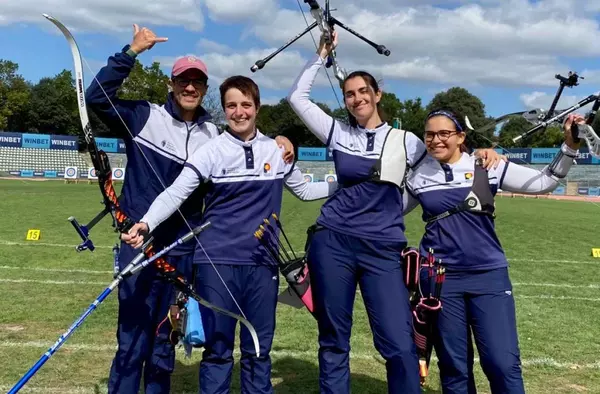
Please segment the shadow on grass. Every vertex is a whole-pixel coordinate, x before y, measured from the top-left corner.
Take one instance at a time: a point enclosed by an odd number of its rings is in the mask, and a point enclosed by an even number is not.
[[[272,370],[272,378],[273,386],[275,394],[319,394],[319,371],[317,363],[290,357],[273,359]],[[176,359],[176,365],[171,380],[171,394],[198,393],[199,367],[198,363],[185,364]],[[353,372],[351,376],[351,389],[353,393],[368,394],[387,394],[387,384],[385,380],[378,379],[364,374]],[[231,393],[241,393],[239,378],[240,373],[239,364],[236,359],[232,375]],[[96,394],[106,393],[107,379],[103,379],[100,384],[96,386]],[[424,387],[420,393],[425,394],[441,394],[441,391],[431,389]]]

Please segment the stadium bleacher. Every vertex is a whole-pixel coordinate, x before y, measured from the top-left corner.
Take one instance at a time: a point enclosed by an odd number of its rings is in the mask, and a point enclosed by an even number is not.
[[[58,171],[62,171],[67,167],[76,167],[82,169],[86,169],[91,166],[91,162],[87,153],[82,154],[77,151],[71,150],[41,149],[33,148],[0,147],[0,171],[6,172],[23,170],[24,169],[36,171],[53,170]],[[110,163],[113,168],[119,167],[123,168],[127,165],[126,154],[108,153]]]
[[[0,147],[0,171],[15,171],[24,169],[37,171],[48,170],[63,170],[68,166],[73,166],[81,168],[87,168],[88,164],[77,151],[71,150],[44,149],[28,148],[4,147]]]

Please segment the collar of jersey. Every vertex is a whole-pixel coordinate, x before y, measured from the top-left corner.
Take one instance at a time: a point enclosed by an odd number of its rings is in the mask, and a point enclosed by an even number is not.
[[[254,137],[250,140],[248,141],[244,141],[242,140],[238,137],[228,131],[226,131],[223,133],[227,139],[237,145],[249,147],[247,146],[251,146],[257,142],[258,140],[262,135],[258,129],[256,129],[256,133]]]
[[[370,132],[377,132],[383,129],[387,129],[389,127],[387,123],[387,122],[384,121],[373,129],[368,129],[357,124],[357,128],[359,131]]]
[[[468,153],[464,152],[463,151],[459,160],[453,163],[443,163],[438,161],[439,164],[442,165],[448,166],[450,168],[455,168],[461,166],[467,160],[471,157]]]

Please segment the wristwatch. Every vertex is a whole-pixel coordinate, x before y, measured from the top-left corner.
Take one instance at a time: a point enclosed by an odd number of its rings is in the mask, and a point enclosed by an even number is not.
[[[130,47],[130,45],[128,45],[124,47],[122,52],[125,53],[131,57],[135,59],[137,55],[137,53],[133,51]]]

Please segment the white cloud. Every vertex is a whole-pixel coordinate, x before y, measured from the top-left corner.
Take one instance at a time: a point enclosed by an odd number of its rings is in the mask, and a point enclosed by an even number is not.
[[[199,4],[201,0],[166,0],[156,1],[130,0],[125,2],[120,0],[105,0],[101,1],[93,0],[20,0],[18,1],[0,1],[0,25],[23,22],[36,23],[49,30],[53,28],[43,17],[41,13],[47,13],[61,21],[74,33],[78,31],[109,33],[117,33],[133,32],[132,23],[143,25],[149,24],[161,26],[181,26],[193,31],[200,31],[204,26],[204,19]]]
[[[534,91],[558,86],[554,75],[576,68],[570,63],[577,59],[577,64],[600,57],[599,1],[579,0],[455,0],[334,0],[331,5],[335,17],[369,39],[386,46],[393,53],[388,57],[379,55],[372,47],[339,27],[340,45],[337,51],[340,65],[350,70],[363,69],[386,81],[416,81],[451,86],[460,85],[468,88],[474,86],[526,87]],[[225,41],[205,31],[198,44],[199,54],[206,62],[215,80],[234,74],[250,75],[266,88],[288,90],[306,60],[315,53],[315,45],[309,33],[271,60],[264,69],[254,73],[249,72],[250,66],[301,32],[312,20],[308,7],[302,0],[298,0],[304,12],[300,12],[295,0],[164,0],[159,2],[107,0],[101,2],[90,0],[21,0],[17,1],[0,1],[0,24],[36,22],[46,29],[58,33],[40,14],[50,10],[76,34],[80,31],[131,36],[131,23],[158,25],[155,32],[160,35],[160,26],[175,26],[198,32],[204,28],[204,12],[221,26],[242,26],[243,34]],[[600,82],[600,70],[587,64],[579,73],[587,78],[581,88]],[[322,71],[317,81],[317,86],[330,86]],[[169,67],[172,58],[154,58]],[[523,96],[522,100],[543,100],[539,97]],[[243,39],[244,49],[233,50]],[[318,29],[314,29],[315,40],[319,38]]]
[[[466,83],[504,85],[555,86],[554,74],[569,70],[564,57],[592,58],[600,55],[600,30],[593,14],[583,14],[571,7],[576,1],[561,1],[549,0],[530,3],[525,0],[490,1],[470,2],[455,9],[437,8],[420,2],[406,1],[412,7],[400,7],[392,0],[378,0],[367,8],[364,1],[351,0],[333,14],[350,27],[378,44],[383,44],[393,52],[389,57],[382,56],[364,42],[341,28],[337,28],[340,39],[338,58],[341,64],[350,70],[360,68],[381,73],[385,78],[427,81],[442,83]],[[259,23],[251,29],[256,36],[272,45],[281,45],[307,26],[300,12],[281,9],[266,23]],[[314,52],[315,46],[309,34],[294,43],[296,48]]]
[[[268,97],[261,97],[261,105],[275,105],[279,103],[282,98],[282,97],[275,96],[272,96]]]
[[[277,0],[205,0],[206,6],[209,11],[210,18],[214,20],[228,23],[252,20],[268,19],[270,13],[274,11],[277,7]]]
[[[519,96],[521,101],[527,109],[534,109],[541,108],[545,110],[549,109],[554,98],[554,94],[550,94],[545,92],[535,91],[528,93],[524,93]],[[586,97],[588,95],[582,96],[562,94],[556,108],[557,111],[564,110],[574,105]],[[582,108],[578,109],[575,113],[585,114],[591,108],[592,102]]]
[[[232,50],[229,46],[210,40],[203,38],[197,43],[198,47],[207,51],[208,52],[224,53],[228,53],[232,51]]]
[[[247,51],[227,54],[215,52],[206,53],[199,57],[206,63],[209,73],[210,84],[215,86],[219,84],[226,78],[232,75],[244,75],[253,78],[258,85],[262,88],[273,89],[290,89],[302,66],[307,61],[296,51],[285,51],[268,62],[264,69],[255,73],[251,72],[250,67],[258,60],[263,58],[271,52],[273,48],[269,49],[251,49]],[[154,57],[153,61],[159,61],[162,67],[171,67],[176,58],[170,57]],[[323,79],[318,79],[317,84],[324,85]]]

